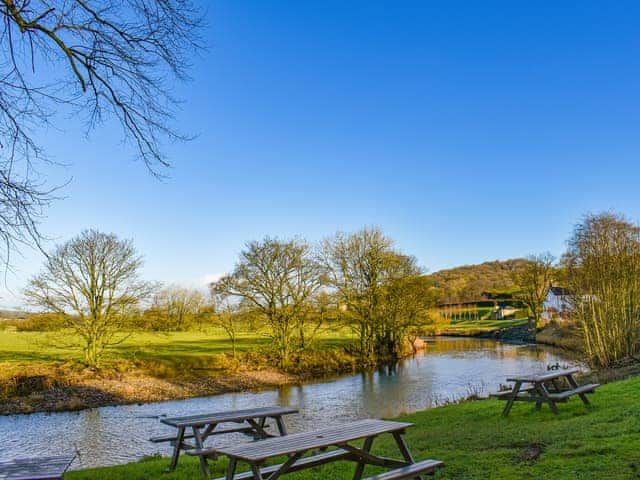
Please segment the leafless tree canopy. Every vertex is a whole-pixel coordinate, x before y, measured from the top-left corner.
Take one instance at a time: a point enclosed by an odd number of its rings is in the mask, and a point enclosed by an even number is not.
[[[272,339],[281,367],[287,367],[292,348],[293,338],[305,309],[320,286],[320,275],[319,266],[312,257],[311,247],[306,243],[298,240],[284,241],[267,237],[261,241],[249,242],[241,253],[239,261],[232,273],[224,276],[218,281],[210,285],[212,294],[236,299],[259,312],[267,321],[271,328]]]
[[[45,125],[60,126],[60,114],[79,116],[85,120],[88,131],[111,116],[122,125],[124,140],[133,145],[144,163],[156,174],[168,163],[162,152],[162,140],[187,138],[170,126],[177,101],[171,93],[170,79],[185,80],[189,57],[198,47],[198,36],[201,20],[191,0],[0,0],[0,171],[0,234],[6,243],[37,238],[36,218],[51,199],[51,193],[33,169],[47,156],[33,134]]]
[[[204,297],[200,291],[175,285],[169,285],[157,293],[153,298],[152,309],[163,315],[165,322],[164,329],[169,330],[183,330],[187,325],[189,320],[197,316],[204,305]]]
[[[142,262],[131,241],[118,239],[115,235],[89,230],[55,249],[48,257],[41,272],[31,279],[24,292],[26,298],[32,305],[40,307],[46,311],[58,313],[65,317],[68,325],[82,338],[86,364],[91,367],[98,367],[100,358],[105,348],[117,342],[116,338],[123,320],[130,311],[149,295],[154,286],[139,279]]]

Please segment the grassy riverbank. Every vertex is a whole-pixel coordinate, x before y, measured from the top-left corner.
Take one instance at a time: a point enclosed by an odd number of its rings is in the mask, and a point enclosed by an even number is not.
[[[103,368],[99,373],[83,369],[80,362],[82,351],[71,346],[76,340],[71,332],[26,332],[0,331],[0,414],[66,410],[116,404],[157,401],[236,391],[256,390],[341,372],[349,372],[357,369],[357,360],[346,348],[353,340],[352,331],[346,328],[337,328],[319,333],[310,348],[295,359],[287,370],[276,369],[269,355],[269,338],[260,330],[239,335],[236,343],[237,355],[233,358],[231,343],[222,330],[211,328],[204,331],[157,333],[134,333],[105,353]]]
[[[502,402],[495,400],[470,401],[408,415],[400,418],[416,424],[407,434],[407,440],[416,459],[435,458],[445,461],[446,467],[435,478],[460,480],[553,479],[593,479],[622,480],[640,478],[640,376],[602,386],[592,398],[593,406],[587,409],[577,398],[562,406],[560,415],[555,416],[546,408],[537,413],[529,404],[517,404],[508,418],[501,417]],[[70,480],[125,480],[178,479],[183,480],[200,478],[197,463],[192,458],[185,458],[174,474],[162,473],[167,464],[167,458],[153,458],[140,462],[116,467],[74,472],[68,475]],[[354,467],[346,462],[287,476],[292,479],[318,480],[351,478]],[[388,455],[397,455],[388,439],[381,438],[373,449]],[[225,462],[221,459],[214,468],[216,474],[222,474]]]

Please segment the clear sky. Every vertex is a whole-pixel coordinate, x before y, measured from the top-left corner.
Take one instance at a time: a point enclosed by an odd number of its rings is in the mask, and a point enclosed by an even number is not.
[[[640,206],[640,3],[633,1],[514,2],[510,1],[327,1],[323,2],[202,0],[208,10],[207,51],[193,61],[192,82],[174,87],[184,101],[176,122],[182,129],[199,135],[192,143],[166,148],[173,167],[163,183],[150,176],[142,164],[132,162],[133,152],[119,142],[119,128],[106,123],[84,140],[80,126],[68,119],[63,131],[51,130],[40,137],[55,159],[70,166],[44,170],[56,182],[71,181],[42,224],[43,233],[60,242],[91,226],[132,239],[146,260],[144,275],[149,279],[195,285],[231,269],[244,242],[267,235],[318,240],[338,230],[351,231],[366,225],[378,225],[407,253],[415,254],[427,270],[549,251],[559,256],[573,227],[584,213],[612,209],[637,220]],[[39,269],[42,259],[39,253],[24,249],[22,257],[13,257],[14,272],[8,275],[0,304],[14,306],[27,278]]]

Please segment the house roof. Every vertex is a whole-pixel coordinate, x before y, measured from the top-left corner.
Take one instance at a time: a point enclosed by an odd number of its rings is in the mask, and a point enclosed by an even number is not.
[[[555,287],[553,286],[549,288],[549,291],[555,295],[556,296],[566,296],[571,294],[570,290],[562,287]]]

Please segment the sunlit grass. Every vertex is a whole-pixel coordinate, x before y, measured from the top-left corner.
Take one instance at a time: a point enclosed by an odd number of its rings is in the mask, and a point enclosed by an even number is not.
[[[494,331],[500,329],[527,325],[527,319],[506,319],[502,320],[492,319],[481,319],[479,320],[463,320],[453,321],[444,327],[444,330],[454,332],[458,334],[466,334],[470,335],[482,332]]]
[[[202,331],[168,332],[134,332],[122,335],[122,342],[105,351],[104,359],[106,363],[122,360],[139,360],[175,363],[179,359],[185,360],[232,352],[231,342],[222,329],[210,327]],[[71,331],[47,332],[30,332],[0,331],[0,362],[16,363],[42,363],[80,361],[82,357],[80,337]],[[345,346],[354,340],[354,333],[347,327],[336,327],[322,330],[313,338],[313,344],[319,348],[328,348]],[[240,333],[236,341],[237,352],[246,352],[267,349],[271,342],[267,330],[263,328],[249,333]]]

